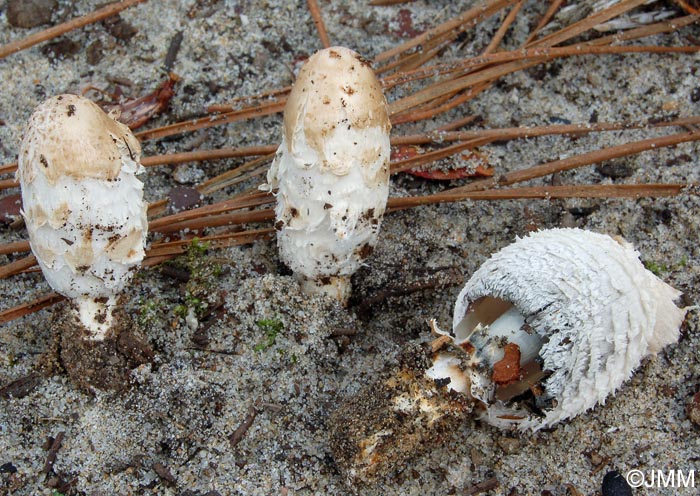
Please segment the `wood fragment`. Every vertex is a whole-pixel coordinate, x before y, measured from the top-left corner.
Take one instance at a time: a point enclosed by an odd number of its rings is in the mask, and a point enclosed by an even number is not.
[[[498,185],[502,186],[524,181],[579,167],[659,148],[676,145],[681,143],[700,140],[700,130],[695,132],[674,134],[662,137],[647,139],[606,148],[562,159],[549,162],[522,170],[518,170],[507,173],[498,178],[490,178],[473,182],[458,189],[462,191],[474,191],[480,189],[490,188]]]
[[[496,51],[507,31],[515,20],[524,3],[524,0],[519,0],[513,7],[508,14],[483,53],[485,55]]]
[[[320,40],[323,48],[329,48],[331,45],[322,15],[320,8],[316,0],[307,0],[307,4],[309,11],[319,35]]]
[[[153,469],[160,478],[165,481],[169,484],[175,484],[177,480],[172,474],[169,468],[160,462],[156,462],[152,465]]]
[[[45,463],[42,472],[45,475],[49,474],[53,469],[53,466],[56,460],[57,454],[61,446],[63,440],[65,436],[65,431],[62,431],[57,434],[52,443],[49,449],[49,452]]]
[[[459,187],[438,194],[422,196],[395,198],[390,198],[388,202],[389,211],[394,211],[428,204],[454,202],[469,200],[476,201],[496,201],[522,199],[542,199],[585,198],[643,198],[677,196],[686,190],[690,193],[697,194],[693,189],[699,186],[690,184],[616,184],[582,185],[542,186],[496,189],[474,190],[463,190]]]
[[[539,22],[528,37],[525,43],[525,46],[529,46],[531,42],[535,39],[540,30],[546,26],[554,16],[564,2],[564,0],[551,0],[550,5],[548,9],[540,20]]]
[[[19,40],[14,41],[0,47],[0,59],[35,45],[62,35],[66,33],[84,26],[101,21],[137,4],[144,2],[146,0],[124,0],[112,3],[93,12],[84,16],[76,18],[33,34]]]
[[[175,34],[171,40],[166,56],[164,60],[163,67],[164,71],[168,73],[172,71],[173,66],[180,50],[181,44],[183,40],[183,31],[179,29]]]
[[[254,207],[274,202],[274,197],[266,192],[258,192],[252,195],[238,196],[223,201],[170,215],[154,220],[149,223],[149,232],[166,232],[162,229],[168,229],[175,224],[185,221],[200,218],[206,216],[219,214],[233,210],[238,210],[244,208]]]
[[[0,266],[0,279],[5,279],[22,271],[35,265],[36,265],[36,259],[34,255],[31,255],[9,263],[2,266]]]
[[[596,26],[621,15],[647,2],[647,0],[623,0],[607,8],[594,13],[583,19],[546,36],[531,43],[530,46],[534,47],[541,46],[554,46],[581,34]]]
[[[391,174],[395,174],[445,158],[470,148],[474,146],[473,142],[465,141],[466,142],[461,142],[436,150],[394,162],[390,166]]]
[[[0,398],[8,399],[13,398],[19,399],[24,397],[31,393],[41,382],[41,375],[34,373],[19,378],[0,388]]]
[[[484,3],[476,6],[468,10],[456,17],[431,29],[412,39],[377,55],[374,59],[377,62],[384,61],[418,46],[442,34],[458,29],[465,30],[473,26],[481,20],[494,14],[500,10],[510,5],[514,4],[517,0],[489,0]]]
[[[286,102],[275,101],[241,109],[214,115],[201,117],[156,128],[136,133],[135,136],[140,140],[145,140],[158,139],[169,136],[185,133],[238,121],[261,117],[282,112]]]
[[[422,69],[411,74],[396,75],[394,79],[385,78],[385,84],[393,85],[397,80],[402,83],[424,77],[432,77],[438,73],[454,72],[461,68],[471,68],[481,65],[502,62],[483,69],[477,72],[438,82],[407,96],[391,102],[389,108],[391,115],[406,111],[443,95],[463,90],[481,83],[487,83],[508,74],[544,63],[556,58],[578,55],[601,54],[656,53],[678,52],[683,53],[695,53],[700,51],[700,47],[693,46],[673,47],[645,46],[597,46],[581,44],[569,47],[524,49],[497,53],[465,59],[459,61],[430,68]]]
[[[476,484],[467,489],[463,494],[470,496],[481,494],[498,488],[500,485],[499,481],[494,477]]]
[[[35,312],[59,302],[65,299],[64,297],[53,292],[40,297],[30,302],[22,304],[0,312],[0,324],[4,324],[24,316]]]
[[[235,110],[235,104],[239,102],[248,102],[265,99],[269,99],[271,97],[280,97],[277,101],[286,101],[287,95],[291,90],[292,86],[287,86],[282,88],[265,91],[257,94],[244,96],[235,97],[225,104],[212,104],[207,108],[207,112],[211,113],[224,112]]]
[[[239,427],[229,436],[229,441],[232,448],[236,447],[238,445],[252,425],[258,413],[255,407],[251,405],[248,409],[248,413],[246,417]]]
[[[614,44],[660,34],[675,32],[681,28],[694,23],[700,20],[700,15],[695,14],[666,20],[632,29],[592,40],[583,44],[586,45],[605,45]]]
[[[16,253],[21,253],[30,251],[30,246],[28,241],[20,241],[18,242],[12,242],[4,244],[0,244],[0,255],[6,255]]]

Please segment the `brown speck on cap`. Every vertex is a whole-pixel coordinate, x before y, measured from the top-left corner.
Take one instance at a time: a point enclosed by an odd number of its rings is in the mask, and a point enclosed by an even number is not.
[[[307,144],[317,150],[321,150],[325,135],[345,120],[352,126],[362,129],[374,126],[383,127],[388,131],[391,127],[382,88],[367,60],[355,52],[345,47],[332,47],[320,51],[310,57],[301,70],[288,99],[284,113],[285,139],[290,145],[293,141],[294,129],[303,124]],[[357,68],[357,61],[362,62],[361,67]],[[312,97],[311,93],[324,97]]]
[[[31,182],[37,174],[43,174],[53,185],[61,176],[72,176],[78,178],[94,178],[106,180],[116,179],[120,172],[122,158],[130,156],[135,160],[139,160],[141,149],[139,142],[133,135],[128,127],[111,118],[90,100],[76,95],[65,94],[50,98],[37,107],[27,125],[21,147],[22,162],[19,173],[25,182]]]

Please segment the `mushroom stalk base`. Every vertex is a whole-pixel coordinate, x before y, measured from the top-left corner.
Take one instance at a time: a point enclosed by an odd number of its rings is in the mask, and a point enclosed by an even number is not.
[[[113,323],[113,313],[116,303],[116,297],[110,297],[105,301],[87,297],[82,297],[75,300],[76,305],[75,309],[78,315],[80,321],[88,332],[83,335],[84,339],[96,341],[103,341],[108,334]]]
[[[297,278],[304,292],[308,294],[320,294],[329,296],[340,302],[343,306],[347,306],[348,301],[352,290],[350,276],[332,276],[319,279],[310,279],[298,273]]]

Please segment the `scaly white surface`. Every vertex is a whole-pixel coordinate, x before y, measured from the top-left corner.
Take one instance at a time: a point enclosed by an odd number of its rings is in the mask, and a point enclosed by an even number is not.
[[[601,403],[627,380],[645,356],[659,352],[663,347],[678,340],[680,327],[686,312],[673,303],[681,294],[643,267],[638,254],[630,244],[604,235],[577,229],[553,229],[534,233],[504,248],[495,254],[475,272],[457,298],[453,324],[456,329],[465,315],[470,303],[483,296],[493,296],[510,302],[525,316],[528,323],[545,341],[540,352],[546,370],[553,372],[544,382],[546,396],[556,399],[555,406],[541,419],[528,416],[525,420],[516,423],[518,427],[538,429],[577,415]],[[509,426],[515,422],[497,418],[504,412],[501,404],[487,412],[487,420],[494,425]],[[525,414],[511,410],[510,414]]]
[[[322,157],[306,143],[303,128],[299,127],[294,132],[294,143],[291,149],[283,139],[268,175],[268,184],[273,188],[278,188],[276,218],[284,224],[278,232],[278,244],[281,257],[294,272],[312,280],[324,277],[351,275],[359,268],[363,260],[362,249],[366,245],[374,247],[388,195],[388,182],[375,180],[388,160],[390,152],[389,135],[382,128],[370,127],[362,129],[338,127],[325,140]],[[375,157],[372,161],[366,162],[367,155]]]
[[[111,145],[109,152],[116,154],[121,164],[117,176],[107,179],[99,177],[102,164],[86,170],[82,176],[75,173],[62,174],[55,171],[72,170],[70,166],[58,163],[48,163],[46,157],[60,146],[63,129],[60,124],[47,128],[43,119],[31,119],[20,154],[18,175],[22,188],[23,211],[32,249],[47,281],[53,289],[75,302],[81,321],[91,334],[92,339],[103,339],[111,324],[111,310],[118,294],[130,280],[135,266],[143,259],[148,226],[142,183],[135,175],[144,170],[139,161],[138,151],[127,145],[125,139],[134,139],[128,129],[126,138],[115,135],[109,130],[92,129],[93,135],[98,135]],[[79,109],[74,119],[78,119],[82,112],[102,112],[91,105]],[[48,101],[37,110],[39,114],[59,100],[56,98]],[[56,161],[63,155],[54,153]],[[71,150],[77,157],[81,152]]]

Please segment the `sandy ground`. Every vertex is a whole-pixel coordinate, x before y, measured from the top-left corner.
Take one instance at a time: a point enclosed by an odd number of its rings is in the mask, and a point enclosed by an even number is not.
[[[603,476],[609,470],[695,470],[700,468],[700,428],[689,421],[684,407],[700,386],[700,339],[697,310],[689,312],[680,341],[645,363],[617,395],[595,410],[557,427],[531,434],[500,431],[468,418],[387,477],[365,487],[349,487],[331,455],[328,417],[340,404],[374,379],[408,344],[430,341],[429,317],[448,328],[454,299],[462,284],[489,255],[534,228],[574,226],[627,238],[663,279],[684,292],[686,305],[700,300],[699,197],[685,194],[672,199],[468,202],[419,208],[386,216],[377,250],[354,279],[355,294],[348,310],[320,297],[306,297],[277,257],[274,241],[194,255],[186,264],[199,276],[196,290],[225,305],[195,332],[180,315],[187,285],[155,268],[141,271],[127,291],[125,308],[154,352],[153,362],[135,370],[131,389],[114,392],[82,392],[57,365],[55,320],[63,307],[39,312],[0,327],[0,386],[33,373],[39,374],[22,398],[0,398],[0,493],[16,495],[83,495],[324,494],[474,494],[478,483],[498,481],[489,494],[599,494]],[[162,66],[170,40],[181,30],[184,40],[173,69],[181,78],[169,111],[149,126],[171,123],[202,112],[206,105],[290,84],[297,63],[321,46],[304,1],[149,1],[122,13],[122,19],[138,30],[130,40],[118,39],[99,23],[66,35],[78,46],[77,52],[54,61],[38,46],[0,60],[0,164],[15,161],[24,122],[43,98],[92,85],[113,91],[116,80],[127,95],[139,95],[155,88],[164,77]],[[699,114],[698,55],[588,56],[562,60],[508,76],[470,103],[431,123],[395,127],[396,135],[415,133],[466,115],[479,115],[484,127],[623,120],[632,121]],[[368,7],[365,1],[320,2],[332,41],[371,56],[457,13],[474,2],[418,1],[395,7]],[[592,167],[560,174],[561,183],[700,182],[697,142],[612,161],[625,177],[609,178]],[[500,172],[655,135],[665,131],[644,130],[595,134],[578,138],[549,137],[489,145],[483,151]],[[273,116],[144,144],[145,155],[199,148],[279,143],[281,117]],[[0,281],[2,310],[49,292],[40,273]],[[497,18],[468,33],[444,58],[480,53],[499,25]],[[173,167],[156,167],[144,176],[148,201],[163,198],[175,184]],[[518,47],[545,7],[543,2],[528,2],[503,46]],[[443,186],[401,174],[393,179],[391,196],[425,194]],[[100,1],[59,2],[53,21],[92,11]],[[241,162],[230,160],[185,166],[193,177],[208,178]],[[0,1],[0,44],[22,37],[33,31],[9,26],[5,18],[7,1]],[[697,24],[648,43],[685,44],[700,37]],[[26,231],[0,227],[0,243],[25,239]],[[52,440],[63,437],[52,467],[45,467]],[[253,179],[210,200],[259,184]],[[86,48],[99,41],[102,54],[89,56]],[[667,490],[651,488],[634,494],[670,494]],[[234,434],[246,420],[253,422],[242,436]],[[652,9],[675,7],[660,1]],[[2,255],[3,264],[17,257]],[[696,488],[673,493],[695,494]]]

